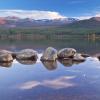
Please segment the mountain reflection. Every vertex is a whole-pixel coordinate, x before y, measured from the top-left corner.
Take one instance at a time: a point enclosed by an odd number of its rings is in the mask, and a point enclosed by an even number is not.
[[[1,63],[0,61],[0,66],[3,67],[4,67],[8,68],[12,66],[12,62],[3,62]]]
[[[75,64],[79,64],[83,62],[74,61],[71,59],[59,59],[58,61],[63,65],[66,67],[70,67]]]
[[[20,64],[27,65],[31,65],[36,63],[36,60],[17,60]]]
[[[57,62],[55,61],[42,61],[43,64],[46,69],[51,70],[55,70],[57,67]]]

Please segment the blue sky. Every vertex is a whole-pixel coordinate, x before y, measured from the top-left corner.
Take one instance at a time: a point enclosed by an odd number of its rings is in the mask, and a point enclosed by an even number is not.
[[[92,16],[99,15],[100,9],[100,0],[0,0],[0,10],[9,9],[14,10],[12,9],[16,10],[20,9],[21,10],[32,10],[45,11],[58,12],[60,15],[70,17],[88,17]]]

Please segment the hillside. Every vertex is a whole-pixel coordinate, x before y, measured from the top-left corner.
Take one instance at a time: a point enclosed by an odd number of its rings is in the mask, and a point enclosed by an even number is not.
[[[100,17],[95,17],[88,19],[84,20],[80,20],[72,18],[64,19],[49,20],[45,19],[39,20],[27,19],[29,18],[25,19],[21,19],[16,17],[8,17],[4,18],[1,18],[0,21],[0,34],[45,34],[43,35],[48,34],[89,34],[94,33],[99,34],[100,32]]]

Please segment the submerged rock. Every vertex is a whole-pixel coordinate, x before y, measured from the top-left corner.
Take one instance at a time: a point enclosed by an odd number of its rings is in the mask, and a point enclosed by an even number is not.
[[[73,58],[76,52],[77,51],[73,48],[63,48],[65,49],[61,49],[58,53],[58,58]]]
[[[22,50],[18,53],[16,55],[16,59],[19,60],[37,60],[38,56],[37,57],[37,52],[35,50],[29,49],[26,49]]]
[[[2,53],[1,55],[0,53],[0,62],[12,62],[13,60],[13,58],[11,54],[6,53]]]
[[[55,70],[57,67],[57,62],[55,61],[42,61],[43,64],[46,69],[51,70]]]
[[[76,53],[74,56],[73,61],[75,61],[82,62],[86,60],[85,58],[80,55],[82,54]]]
[[[48,47],[44,52],[42,57],[41,58],[42,61],[55,61],[57,58],[57,50],[52,47]]]

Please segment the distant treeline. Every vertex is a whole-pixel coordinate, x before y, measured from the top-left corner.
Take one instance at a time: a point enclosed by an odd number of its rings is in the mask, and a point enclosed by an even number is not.
[[[33,40],[38,39],[36,40],[41,39],[65,39],[74,38],[72,39],[79,38],[95,39],[94,40],[97,38],[100,38],[100,33],[98,29],[97,30],[93,30],[92,28],[92,30],[88,29],[81,29],[79,28],[75,29],[71,28],[73,29],[62,27],[36,27],[32,28],[15,28],[9,29],[11,28],[5,29],[1,28],[0,31],[0,39],[14,39],[18,40],[25,39],[35,39]]]

